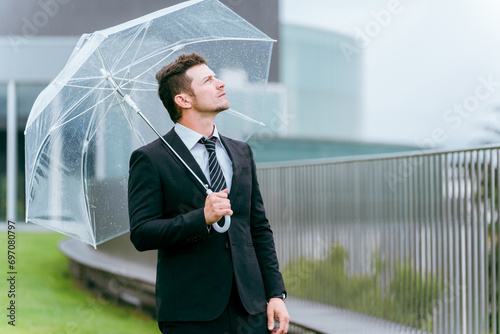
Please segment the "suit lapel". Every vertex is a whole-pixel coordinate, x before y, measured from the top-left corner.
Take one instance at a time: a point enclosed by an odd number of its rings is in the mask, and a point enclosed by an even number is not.
[[[189,150],[182,141],[179,136],[175,132],[173,128],[163,137],[172,147],[175,151],[186,163],[191,169],[205,184],[209,184],[204,174],[196,161]],[[205,195],[206,193],[205,189],[192,174],[167,146],[163,142],[163,145],[171,155],[174,161],[179,165],[198,187]]]
[[[229,156],[232,162],[233,168],[233,174],[231,182],[231,190],[229,195],[229,199],[232,200],[236,195],[238,187],[238,183],[240,179],[240,175],[242,167],[243,158],[242,158],[240,153],[231,140],[226,137],[220,135],[221,141]]]

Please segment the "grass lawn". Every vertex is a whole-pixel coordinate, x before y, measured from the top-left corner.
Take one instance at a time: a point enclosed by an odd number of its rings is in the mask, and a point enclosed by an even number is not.
[[[22,233],[16,232],[16,262],[15,299],[16,313],[15,328],[7,323],[11,320],[7,317],[10,300],[8,293],[10,289],[7,258],[7,233],[0,233],[2,261],[2,278],[0,282],[0,304],[1,314],[0,333],[72,334],[95,333],[109,334],[116,333],[125,334],[130,333],[139,334],[159,333],[156,321],[141,313],[136,312],[133,308],[118,306],[106,300],[97,297],[90,293],[80,289],[70,276],[69,269],[69,261],[57,248],[58,241],[66,237],[55,233]]]

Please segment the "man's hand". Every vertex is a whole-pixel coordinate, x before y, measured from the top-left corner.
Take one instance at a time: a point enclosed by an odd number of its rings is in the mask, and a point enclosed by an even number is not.
[[[283,300],[279,298],[270,298],[267,308],[268,328],[273,334],[282,334],[288,332],[288,327],[290,318]],[[279,329],[274,329],[274,319],[278,319],[279,323]]]
[[[224,216],[233,214],[228,196],[229,189],[226,189],[219,192],[208,195],[205,202],[204,212],[206,223],[207,225],[211,225],[217,222]]]

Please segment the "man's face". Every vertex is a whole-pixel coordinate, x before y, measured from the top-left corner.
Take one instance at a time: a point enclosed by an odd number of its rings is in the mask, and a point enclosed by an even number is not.
[[[224,89],[225,83],[215,77],[215,73],[205,64],[201,64],[192,67],[185,72],[192,80],[191,87],[194,94],[192,105],[194,109],[200,112],[217,112],[217,113],[230,108],[230,104],[228,100]]]

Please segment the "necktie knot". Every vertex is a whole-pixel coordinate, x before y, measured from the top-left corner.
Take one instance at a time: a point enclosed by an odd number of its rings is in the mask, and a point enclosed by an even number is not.
[[[204,145],[209,153],[215,151],[216,141],[217,138],[216,137],[212,137],[207,139],[203,138],[200,139],[199,142]]]

